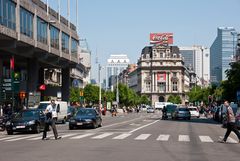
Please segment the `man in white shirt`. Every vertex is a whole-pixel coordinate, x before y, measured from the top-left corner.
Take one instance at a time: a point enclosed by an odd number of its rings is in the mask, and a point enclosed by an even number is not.
[[[52,99],[50,104],[47,107],[45,111],[46,116],[46,120],[48,121],[46,121],[44,130],[42,140],[46,140],[47,138],[47,130],[49,129],[49,125],[51,126],[54,134],[54,136],[56,140],[61,139],[61,137],[59,137],[57,131],[55,123],[56,123],[57,119],[57,108],[55,102],[55,101],[56,100]]]

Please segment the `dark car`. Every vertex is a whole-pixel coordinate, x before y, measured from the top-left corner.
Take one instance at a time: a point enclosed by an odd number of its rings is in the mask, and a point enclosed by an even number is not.
[[[191,114],[188,108],[184,106],[178,106],[175,110],[173,114],[173,119],[186,119],[190,120],[191,116]]]
[[[70,118],[73,117],[77,110],[77,109],[81,108],[77,106],[68,106],[67,113],[67,120],[68,122]]]
[[[69,123],[69,129],[71,130],[77,127],[85,126],[89,126],[93,128],[101,127],[102,125],[102,120],[101,116],[97,110],[92,108],[81,108],[77,110],[73,117],[70,118]]]
[[[167,118],[172,118],[173,116],[173,114],[177,107],[177,105],[173,104],[170,104],[166,105],[165,109],[166,107],[166,112]]]
[[[12,135],[15,132],[31,132],[40,133],[44,128],[45,121],[45,117],[44,113],[40,110],[34,109],[27,109],[29,110],[24,110],[18,113],[10,120],[6,122],[6,128],[8,135]]]

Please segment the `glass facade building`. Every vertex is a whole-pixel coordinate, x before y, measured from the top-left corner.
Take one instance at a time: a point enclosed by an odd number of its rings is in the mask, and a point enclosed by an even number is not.
[[[72,38],[71,41],[71,53],[73,57],[77,58],[78,50],[78,41]]]
[[[210,49],[210,71],[211,81],[214,82],[218,83],[223,80],[227,80],[225,71],[228,69],[230,69],[230,64],[233,60],[235,52],[235,48],[237,40],[236,36],[232,33],[236,33],[236,30],[232,27],[219,27],[218,30],[217,36]]]
[[[0,0],[0,24],[14,30],[16,30],[16,12],[15,7],[16,9],[16,4],[10,0]]]
[[[58,49],[59,49],[59,29],[55,28],[57,27],[51,26],[50,27],[50,37],[51,47]]]
[[[33,38],[33,14],[25,9],[21,7],[20,10],[20,32],[25,35],[29,37]]]
[[[42,43],[47,44],[47,26],[48,26],[46,21],[42,20],[41,18],[37,17],[37,40]]]
[[[67,33],[62,32],[62,51],[65,53],[69,53],[69,35],[65,34]]]

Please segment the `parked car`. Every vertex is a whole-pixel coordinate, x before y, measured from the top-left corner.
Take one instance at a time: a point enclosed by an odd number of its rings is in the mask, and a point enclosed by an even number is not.
[[[7,133],[8,135],[12,135],[15,132],[32,132],[39,133],[44,130],[45,119],[45,115],[42,111],[35,109],[27,109],[29,110],[25,110],[21,111],[14,116],[13,118],[6,122],[6,127]]]
[[[181,119],[179,118],[183,119],[187,119],[190,120],[191,116],[191,114],[189,110],[186,106],[178,106],[175,110],[173,114],[173,119]]]
[[[173,104],[170,104],[166,105],[165,109],[166,107],[166,114],[167,118],[172,118],[173,116],[173,114],[177,107],[177,105]]]
[[[199,118],[200,116],[200,114],[198,108],[194,106],[190,106],[189,108],[188,106],[189,112],[190,110],[191,117],[195,117]]]
[[[102,125],[102,120],[101,116],[97,110],[92,108],[81,108],[77,110],[73,117],[70,118],[69,123],[69,129],[71,130],[77,127],[85,126],[89,126],[93,128],[101,127]]]
[[[240,113],[237,113],[236,116],[236,125],[239,130],[240,128]]]
[[[153,107],[148,107],[147,109],[147,113],[154,113],[155,111]]]
[[[63,124],[65,123],[67,119],[68,107],[67,102],[63,101],[55,101],[55,102],[57,109],[57,122],[63,123]],[[37,109],[44,111],[45,111],[46,107],[50,104],[50,101],[44,101],[40,102],[40,103]]]

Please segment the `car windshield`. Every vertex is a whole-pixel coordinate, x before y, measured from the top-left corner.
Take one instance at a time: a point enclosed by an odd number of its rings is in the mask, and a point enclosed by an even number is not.
[[[67,112],[70,113],[74,113],[75,111],[75,107],[71,106],[69,106]]]
[[[166,107],[168,111],[173,110],[175,110],[177,106],[173,105],[167,105]]]
[[[50,103],[41,103],[38,107],[38,109],[45,110],[46,108],[49,104]]]
[[[96,114],[94,110],[90,109],[79,109],[76,114],[76,115],[81,116],[94,116]]]
[[[179,108],[179,111],[189,111],[189,109],[185,108]]]
[[[24,111],[17,113],[15,117],[16,118],[28,118],[37,117],[38,112],[36,111]]]

